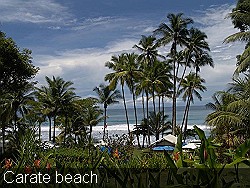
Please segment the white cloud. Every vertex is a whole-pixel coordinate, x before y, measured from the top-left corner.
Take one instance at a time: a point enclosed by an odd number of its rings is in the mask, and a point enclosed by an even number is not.
[[[41,68],[37,78],[43,85],[44,75],[53,76],[51,75],[61,76],[66,80],[72,80],[75,84],[78,94],[82,96],[86,96],[91,95],[93,87],[99,85],[99,83],[104,82],[103,78],[110,70],[104,67],[105,62],[110,60],[112,55],[116,55],[125,52],[133,51],[132,46],[138,43],[140,36],[144,34],[153,30],[152,25],[143,25],[143,27],[134,27],[130,20],[123,19],[121,23],[118,21],[114,25],[112,21],[119,20],[119,18],[109,17],[98,17],[90,19],[86,19],[74,29],[80,32],[80,31],[93,25],[108,25],[107,27],[112,26],[109,30],[110,35],[112,35],[112,27],[119,28],[123,26],[127,26],[126,29],[130,28],[130,33],[128,32],[128,37],[118,40],[113,39],[102,48],[81,48],[70,50],[66,50],[58,52],[54,55],[46,55],[34,56],[34,62]],[[231,81],[231,79],[235,66],[236,61],[235,56],[243,52],[244,45],[238,43],[226,44],[222,43],[224,39],[231,34],[237,31],[233,26],[230,19],[224,19],[227,14],[231,11],[234,6],[223,5],[221,6],[213,6],[203,12],[199,12],[198,16],[193,17],[194,21],[199,25],[200,29],[208,35],[208,40],[211,50],[211,54],[215,64],[215,68],[207,67],[202,67],[201,70],[202,77],[206,78],[206,84],[208,91],[202,94],[204,103],[208,102],[214,92],[226,88],[226,84]],[[60,39],[67,40],[79,36],[74,33],[70,33],[69,37],[64,36]],[[166,54],[166,49],[169,53],[168,47],[159,50],[164,54]],[[133,40],[136,32],[138,38]],[[101,35],[105,35],[104,31],[100,31]]]
[[[47,23],[64,24],[68,24],[65,22],[70,22],[72,15],[68,12],[67,8],[58,3],[57,3],[53,0],[28,0],[24,1],[20,0],[0,0],[0,21],[3,22],[18,22],[39,23]]]
[[[207,67],[201,67],[201,74],[206,80],[206,84],[208,88],[207,92],[203,94],[204,99],[211,98],[211,96],[215,91],[220,90],[226,89],[227,82],[231,82],[232,75],[235,69],[236,61],[236,55],[241,54],[244,48],[244,44],[238,42],[234,43],[227,44],[223,43],[224,39],[237,31],[234,27],[230,19],[224,19],[231,11],[235,5],[229,5],[225,4],[220,6],[213,6],[206,10],[207,11],[199,12],[199,16],[193,17],[195,23],[199,23],[201,27],[200,29],[206,33],[208,37],[208,42],[210,46],[211,50],[211,55],[214,61],[215,67],[214,69]]]
[[[76,26],[72,27],[72,30],[83,30],[90,27],[103,26],[105,26],[104,27],[108,25],[109,27],[112,26],[116,26],[118,22],[119,23],[127,20],[123,18],[113,17],[108,16],[104,17],[100,16],[101,17],[96,17],[83,19],[83,21],[79,21],[79,22]]]
[[[105,62],[109,61],[112,55],[116,55],[125,52],[129,52],[133,50],[132,47],[137,41],[129,39],[115,42],[109,44],[104,48],[93,48],[77,49],[58,52],[55,56],[41,55],[34,57],[34,62],[41,68],[36,78],[41,84],[45,84],[44,77],[47,76],[51,77],[52,75],[57,76],[61,76],[66,80],[70,80],[74,82],[78,93],[82,96],[89,95],[92,91],[93,87],[98,85],[104,81],[104,77],[110,70],[107,68],[105,68]]]

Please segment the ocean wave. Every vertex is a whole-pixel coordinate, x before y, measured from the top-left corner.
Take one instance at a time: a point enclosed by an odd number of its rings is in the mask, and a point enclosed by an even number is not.
[[[128,129],[128,128],[127,124],[119,124],[117,125],[108,125],[106,129],[106,130],[110,131],[112,130],[116,130],[127,131]],[[206,125],[195,125],[199,128],[203,130],[210,130],[210,127]],[[93,131],[103,131],[103,126],[99,125],[94,127],[93,126]],[[135,127],[135,125],[130,124],[130,127],[129,125],[130,130],[133,130]],[[188,125],[187,128],[189,129],[193,129],[194,125]]]

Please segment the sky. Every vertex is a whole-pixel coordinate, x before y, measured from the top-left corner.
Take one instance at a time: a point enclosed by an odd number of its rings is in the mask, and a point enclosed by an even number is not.
[[[65,81],[72,80],[78,96],[85,97],[94,96],[93,88],[104,82],[104,75],[111,71],[103,65],[110,60],[112,55],[118,55],[124,52],[137,52],[132,47],[139,42],[141,35],[151,35],[154,30],[163,22],[167,23],[167,14],[183,12],[185,17],[191,17],[194,21],[193,26],[198,28],[207,34],[212,57],[215,65],[214,69],[210,67],[201,67],[201,75],[206,81],[207,92],[202,93],[203,98],[202,102],[194,101],[198,105],[205,104],[212,101],[211,97],[214,92],[228,88],[226,83],[231,82],[232,75],[235,69],[236,59],[236,55],[241,54],[245,45],[241,43],[236,43],[224,44],[223,41],[227,36],[236,32],[232,24],[230,19],[225,19],[228,14],[234,8],[237,1],[233,0],[141,0],[43,0],[0,0],[0,30],[13,39],[21,49],[26,48],[32,50],[33,64],[39,67],[40,71],[35,78],[41,84],[46,84],[44,76],[61,76]],[[132,101],[129,95],[127,101],[128,105],[132,105]],[[185,104],[179,99],[178,104],[180,105]]]

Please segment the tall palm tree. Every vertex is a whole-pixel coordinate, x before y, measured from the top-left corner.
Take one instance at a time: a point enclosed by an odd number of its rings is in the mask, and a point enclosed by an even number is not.
[[[169,25],[163,23],[153,32],[156,34],[160,34],[161,38],[158,40],[161,45],[166,45],[170,43],[171,43],[171,49],[170,53],[173,58],[173,94],[172,98],[173,100],[172,119],[172,123],[173,129],[172,133],[175,134],[176,122],[176,108],[177,88],[177,76],[179,67],[179,63],[177,60],[177,45],[182,46],[187,44],[187,38],[188,32],[187,28],[188,24],[193,23],[192,19],[188,18],[183,18],[183,13],[178,13],[180,14],[168,14],[167,19],[168,17]]]
[[[129,58],[129,55],[124,53],[123,54],[116,56],[112,56],[111,61],[106,62],[105,66],[114,71],[115,72],[108,73],[105,77],[105,81],[109,81],[110,83],[110,88],[113,89],[117,87],[118,83],[119,82],[120,82],[122,93],[123,103],[125,111],[125,115],[127,123],[128,130],[128,134],[130,134],[130,130],[128,114],[126,102],[125,92],[124,88],[126,83],[130,89],[131,87],[132,89],[134,82],[133,84],[134,75],[136,68],[136,64],[133,64],[136,62],[129,61],[128,56]],[[132,78],[131,76],[132,73]]]
[[[197,74],[191,72],[191,73],[186,76],[184,80],[182,80],[181,84],[182,88],[180,89],[180,93],[183,93],[183,100],[186,101],[186,105],[183,119],[181,131],[182,130],[184,125],[184,139],[186,138],[186,134],[187,128],[189,111],[191,102],[194,103],[194,96],[195,96],[200,100],[202,100],[202,98],[198,90],[202,92],[204,92],[206,89],[207,88],[203,85],[201,84],[205,83],[205,80],[203,79],[198,75],[195,75]]]
[[[207,35],[203,32],[196,28],[194,28],[192,27],[189,31],[188,33],[187,44],[186,48],[184,50],[184,55],[186,59],[186,60],[183,72],[180,80],[182,80],[184,78],[186,71],[187,67],[193,65],[197,75],[200,70],[200,66],[209,65],[212,67],[214,66],[212,58],[210,57],[208,53],[210,50],[209,46],[206,40],[207,39]],[[179,92],[180,84],[182,82],[180,82],[177,90],[177,94]]]
[[[124,56],[124,66],[126,72],[127,70],[127,77],[126,82],[132,94],[133,103],[135,119],[135,126],[137,130],[138,122],[137,112],[136,105],[136,101],[135,86],[136,82],[141,79],[142,75],[143,75],[141,71],[139,68],[138,55],[134,53],[125,53]],[[136,135],[139,148],[140,146],[139,136],[137,133]]]
[[[134,45],[134,48],[138,49],[140,53],[139,57],[140,63],[141,61],[140,70],[141,70],[143,75],[136,87],[137,92],[137,95],[142,94],[142,100],[144,101],[144,92],[146,95],[146,117],[148,120],[149,116],[149,101],[150,87],[150,83],[149,74],[150,70],[157,58],[163,58],[164,60],[164,56],[160,55],[158,52],[159,43],[157,43],[156,39],[154,36],[150,36],[146,37],[147,36],[142,35],[142,37],[140,40],[138,45]],[[148,132],[148,141],[150,145],[150,132]],[[144,102],[143,104],[144,107]]]
[[[110,86],[104,85],[105,84],[100,84],[99,87],[96,87],[92,90],[95,91],[97,93],[98,97],[98,102],[103,104],[104,106],[104,126],[103,137],[103,141],[105,138],[105,134],[107,123],[107,107],[112,104],[119,103],[118,99],[122,98],[122,97],[119,90],[110,89]]]

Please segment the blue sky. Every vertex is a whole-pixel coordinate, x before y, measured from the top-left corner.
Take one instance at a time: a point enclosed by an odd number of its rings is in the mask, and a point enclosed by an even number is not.
[[[242,52],[244,45],[239,43],[229,44],[223,44],[223,40],[229,35],[236,32],[230,20],[225,18],[235,5],[235,0],[166,0],[128,0],[124,1],[112,0],[21,0],[0,0],[0,29],[15,40],[20,48],[28,48],[32,50],[33,62],[36,66],[40,67],[40,71],[36,78],[41,85],[45,83],[44,76],[60,76],[67,80],[73,81],[78,95],[85,97],[94,95],[93,88],[103,82],[104,75],[110,71],[104,67],[105,62],[109,60],[112,55],[117,55],[123,52],[133,52],[132,46],[138,43],[142,35],[150,35],[154,29],[158,27],[161,22],[167,22],[166,17],[168,13],[176,13],[183,12],[185,17],[190,17],[195,21],[194,26],[207,33],[210,46],[215,65],[214,69],[207,67],[202,68],[201,74],[206,80],[207,92],[203,94],[203,101],[195,104],[204,104],[211,101],[211,95],[216,91],[226,88],[226,83],[230,82],[232,74],[235,68],[235,56]],[[129,97],[128,104],[132,103]],[[178,101],[182,104],[181,100]]]

